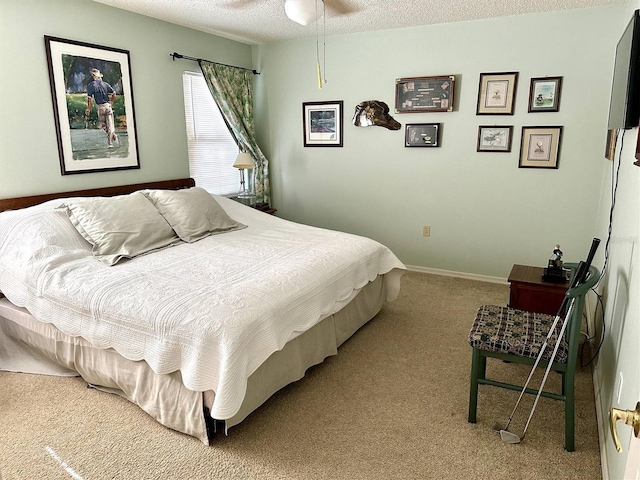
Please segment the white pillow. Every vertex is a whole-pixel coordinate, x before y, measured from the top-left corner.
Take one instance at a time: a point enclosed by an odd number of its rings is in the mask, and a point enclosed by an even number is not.
[[[109,265],[113,265],[123,258],[130,258],[180,242],[171,227],[149,200],[140,191],[127,195],[108,197],[99,197],[77,198],[64,203],[59,207],[65,209],[73,225],[84,238],[93,246],[92,252],[95,257]]]
[[[204,189],[197,187],[187,189],[177,190],[148,190],[142,191],[154,205],[183,241],[191,243],[213,234],[218,234],[246,228],[246,226],[232,219],[212,196]]]

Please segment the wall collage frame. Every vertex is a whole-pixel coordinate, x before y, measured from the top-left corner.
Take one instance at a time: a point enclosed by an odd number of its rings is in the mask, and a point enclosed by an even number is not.
[[[559,165],[559,157],[563,126],[554,126],[535,125],[522,127],[518,168],[538,168],[557,169]],[[477,115],[513,115],[515,111],[515,101],[519,72],[501,72],[497,73],[481,73],[478,94]],[[552,77],[534,77],[530,79],[527,113],[550,112],[559,112],[563,76]],[[479,125],[478,130],[476,152],[511,152],[513,140],[514,125]]]
[[[395,82],[395,97],[394,114],[425,113],[446,113],[455,111],[456,75],[430,76],[397,78]],[[518,168],[558,169],[560,150],[564,126],[554,125],[527,125],[521,127]],[[303,126],[304,146],[343,146],[343,100],[328,102],[303,102]],[[519,76],[519,72],[484,72],[479,74],[476,115],[481,116],[514,115]],[[563,78],[562,76],[530,77],[527,113],[559,113]],[[514,140],[515,125],[492,124],[486,123],[478,126],[475,152],[492,153],[511,153]],[[406,123],[404,130],[404,147],[442,147],[443,122],[424,123]],[[384,102],[374,101],[383,109],[362,111],[357,122],[355,115],[353,122],[356,126],[382,126],[396,131],[401,125],[389,115],[389,109]],[[611,139],[607,139],[607,151],[612,150]]]
[[[396,78],[395,105],[395,114],[454,111],[455,75],[442,75],[444,76]],[[560,150],[563,126],[532,125],[522,127],[518,168],[537,168],[558,169]],[[479,75],[476,115],[514,115],[519,72],[486,72]],[[563,76],[530,77],[527,113],[559,112]],[[511,153],[514,134],[514,125],[478,125],[476,152]],[[405,147],[425,146],[436,147],[441,146],[442,123],[425,123],[421,124],[406,124],[405,129]]]

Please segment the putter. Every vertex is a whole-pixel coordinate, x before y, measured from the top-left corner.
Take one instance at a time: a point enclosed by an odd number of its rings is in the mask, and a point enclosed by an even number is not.
[[[509,433],[507,430],[523,397],[541,359],[556,328],[558,322],[561,318],[560,315],[566,303],[567,297],[565,297],[551,326],[543,344],[540,349],[535,362],[525,383],[522,389],[515,405],[504,428],[497,423],[495,423],[491,428],[502,436],[504,432]],[[566,319],[568,318],[574,303],[571,303]],[[555,345],[559,345],[558,341]],[[563,337],[560,336],[559,339]]]

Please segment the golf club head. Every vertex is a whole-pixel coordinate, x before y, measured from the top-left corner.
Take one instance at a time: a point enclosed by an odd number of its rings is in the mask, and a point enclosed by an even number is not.
[[[506,430],[501,430],[500,432],[500,436],[503,442],[507,443],[516,444],[521,443],[521,437],[517,436],[519,435],[513,433]]]
[[[499,433],[504,430],[504,427],[498,423],[494,423],[491,427],[491,428],[494,432]]]

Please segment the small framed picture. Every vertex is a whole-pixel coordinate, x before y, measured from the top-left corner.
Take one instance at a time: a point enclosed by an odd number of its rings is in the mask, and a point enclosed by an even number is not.
[[[518,72],[503,72],[501,73],[480,73],[480,79],[478,93],[477,115],[514,115],[515,94],[517,86]]]
[[[479,126],[478,131],[477,152],[511,152],[513,126]]]
[[[303,113],[304,147],[343,147],[343,101],[330,101],[328,102],[303,102]]]
[[[558,112],[559,108],[562,80],[563,77],[542,77],[540,78],[531,78],[528,112],[532,113],[537,112]]]
[[[424,124],[407,124],[405,132],[405,147],[440,147],[440,141],[441,123],[426,123]]]
[[[561,139],[563,126],[524,126],[522,129],[522,135],[519,166],[521,168],[537,168],[558,169]]]

